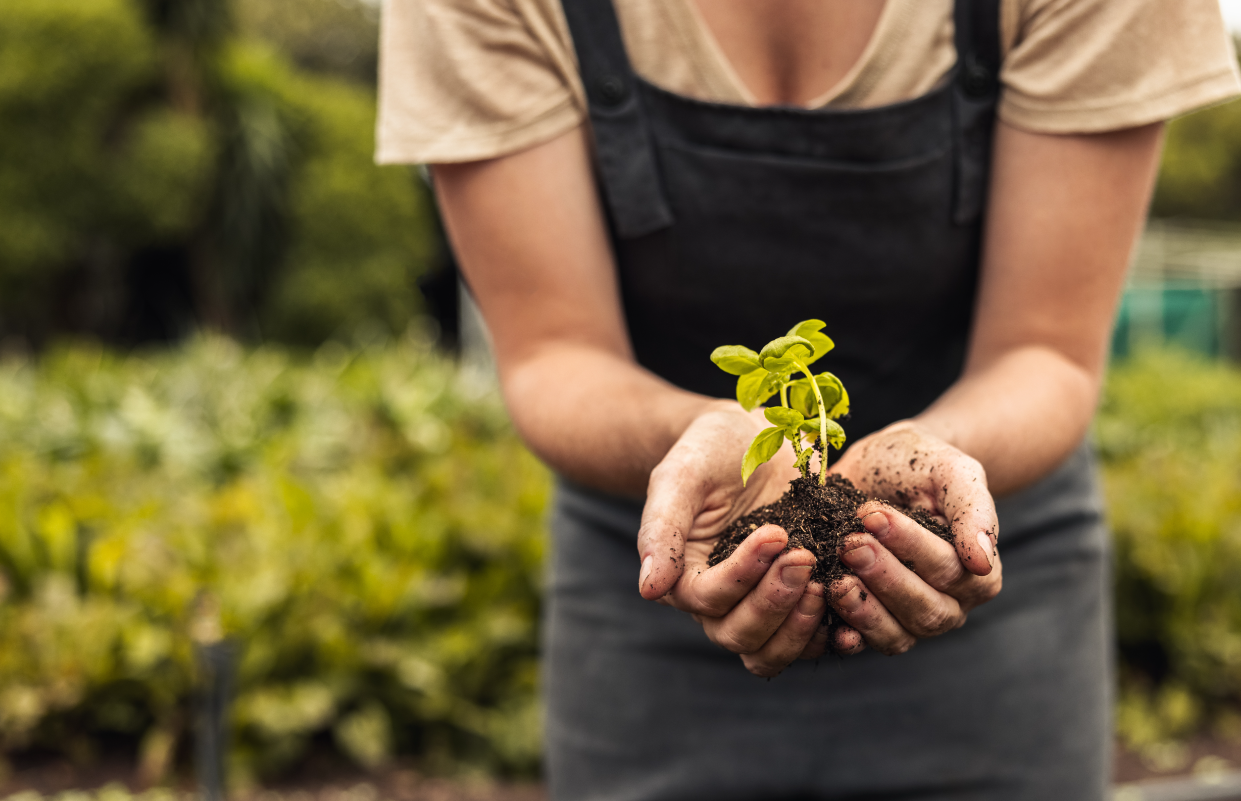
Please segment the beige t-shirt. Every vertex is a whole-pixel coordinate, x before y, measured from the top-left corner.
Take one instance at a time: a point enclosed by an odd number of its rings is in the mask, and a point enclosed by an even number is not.
[[[387,0],[382,23],[377,161],[381,163],[431,163],[476,160],[508,154],[551,139],[583,123],[585,98],[560,0]],[[998,114],[1004,121],[1035,133],[1105,132],[1165,119],[1238,95],[1241,85],[1235,53],[1216,0],[1001,0],[1002,91]],[[808,107],[867,108],[914,98],[937,86],[954,63],[952,0],[887,0],[867,48],[849,73]],[[647,80],[672,92],[707,101],[753,105],[754,99],[733,70],[690,0],[613,0],[634,69]]]

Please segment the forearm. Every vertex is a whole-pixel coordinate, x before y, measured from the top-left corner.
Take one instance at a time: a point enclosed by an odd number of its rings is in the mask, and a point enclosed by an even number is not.
[[[1013,348],[981,368],[969,371],[928,409],[914,419],[936,435],[978,460],[985,468],[990,491],[999,496],[1026,486],[1054,469],[1084,437],[1095,410],[1099,388],[1098,375],[1053,349],[1042,345]]]
[[[696,416],[720,401],[678,389],[623,357],[596,348],[565,342],[545,344],[534,353],[501,369],[503,391],[515,425],[532,450],[563,476],[593,487],[638,496],[644,495],[651,470],[664,456]]]
[[[1081,440],[1090,425],[1105,368],[1110,328],[1132,248],[1139,234],[1158,163],[1162,126],[1154,125],[1102,134],[1058,135],[1025,133],[1002,123],[997,126],[993,177],[974,332],[963,378],[916,420],[984,465],[992,493],[1003,494],[1023,487],[1055,468]]]

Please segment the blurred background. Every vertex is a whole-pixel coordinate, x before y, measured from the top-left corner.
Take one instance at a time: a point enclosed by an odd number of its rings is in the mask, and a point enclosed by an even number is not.
[[[516,441],[500,405],[419,171],[372,164],[379,5],[361,0],[7,0],[0,22],[0,521],[0,796],[126,799],[131,793],[170,799],[200,785],[217,798],[225,783],[235,797],[539,798],[538,613],[549,475]],[[1119,679],[1116,727],[1119,780],[1241,768],[1241,264],[1241,102],[1173,122],[1156,198],[1117,323],[1105,401],[1096,427],[1115,535]],[[1241,0],[1223,0],[1233,28],[1241,28]]]

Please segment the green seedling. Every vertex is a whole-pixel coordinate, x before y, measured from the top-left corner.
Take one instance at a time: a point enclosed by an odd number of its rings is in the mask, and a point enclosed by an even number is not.
[[[849,412],[849,398],[842,382],[833,374],[826,372],[814,375],[809,366],[835,347],[833,341],[821,332],[825,322],[813,319],[799,322],[786,335],[768,342],[759,353],[740,345],[721,346],[713,351],[710,359],[725,372],[738,376],[736,396],[743,408],[749,412],[778,394],[781,406],[764,409],[765,418],[773,425],[758,434],[748,448],[743,461],[742,474],[744,484],[757,467],[771,459],[779,450],[784,439],[791,441],[796,457],[795,463],[804,478],[810,477],[810,461],[817,440],[821,453],[818,481],[821,486],[826,484],[827,470],[826,443],[839,450],[845,442],[845,431],[835,420]]]

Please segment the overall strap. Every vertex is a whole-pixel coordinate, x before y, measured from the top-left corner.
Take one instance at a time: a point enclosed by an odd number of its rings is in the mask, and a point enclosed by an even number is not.
[[[956,0],[954,4],[954,38],[958,56],[954,102],[957,145],[956,190],[954,206],[954,223],[969,224],[981,214],[985,201],[990,162],[995,107],[1000,89],[999,74],[1001,65],[999,19],[999,0]]]
[[[620,238],[635,238],[672,225],[673,215],[662,190],[648,122],[644,114],[634,74],[625,49],[619,24],[611,0],[561,0],[572,38],[588,100],[598,176],[615,231]]]

